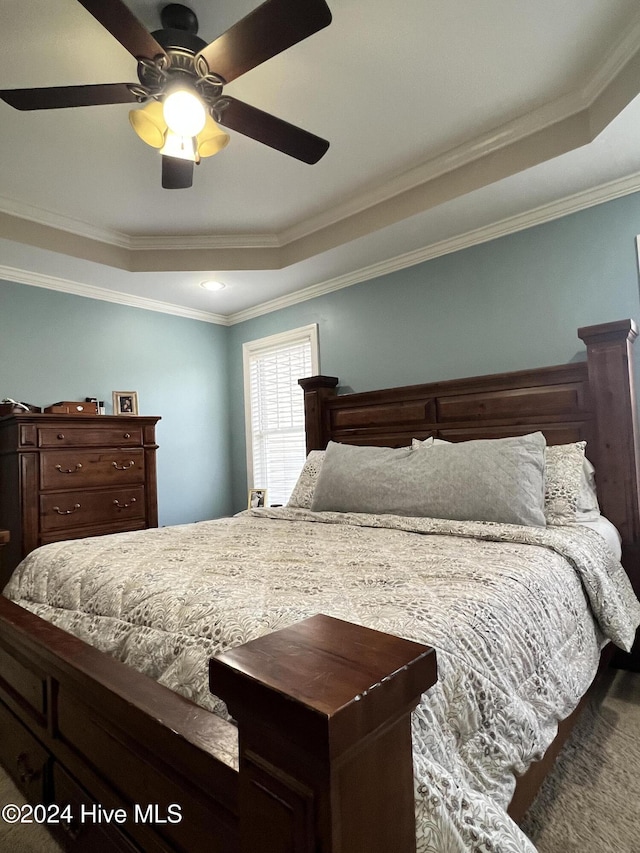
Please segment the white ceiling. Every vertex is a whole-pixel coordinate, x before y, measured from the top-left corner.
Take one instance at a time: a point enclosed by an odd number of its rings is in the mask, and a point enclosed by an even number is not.
[[[367,0],[328,0],[334,18],[330,26],[229,84],[224,91],[331,141],[329,152],[316,166],[303,164],[232,131],[229,147],[197,168],[192,189],[171,192],[160,188],[160,156],[136,137],[127,121],[128,105],[20,113],[0,101],[0,276],[223,322],[233,322],[299,298],[330,290],[640,188],[640,83],[640,12],[636,0],[483,0],[482,4],[448,0]],[[74,0],[2,0],[0,7],[0,80],[6,89],[137,80],[135,60]],[[209,42],[257,5],[256,0],[192,0],[203,38]],[[158,29],[161,1],[127,0],[129,7],[150,30]],[[226,290],[208,294],[197,285],[211,276],[226,282]]]

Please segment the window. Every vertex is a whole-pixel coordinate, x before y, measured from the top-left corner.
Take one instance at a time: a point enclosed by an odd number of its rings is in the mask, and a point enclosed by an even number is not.
[[[304,419],[304,396],[297,379],[319,374],[318,343],[318,327],[314,324],[243,344],[245,410],[247,453],[248,487],[268,490],[268,504],[286,504],[306,458]]]

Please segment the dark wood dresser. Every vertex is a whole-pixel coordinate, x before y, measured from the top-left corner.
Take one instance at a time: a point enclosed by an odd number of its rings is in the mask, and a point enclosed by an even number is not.
[[[0,589],[4,586],[11,572],[23,557],[38,546],[56,541],[140,529],[157,526],[156,450],[155,429],[158,417],[35,414],[25,413],[0,418],[0,527],[10,531],[10,540],[4,551]]]

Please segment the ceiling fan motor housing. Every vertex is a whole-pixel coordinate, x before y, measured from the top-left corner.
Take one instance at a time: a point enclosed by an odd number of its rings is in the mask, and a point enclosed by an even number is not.
[[[195,13],[187,7],[180,4],[169,4],[162,9],[161,16],[162,29],[153,32],[152,35],[161,46],[169,53],[173,51],[186,52],[195,56],[208,44],[197,36],[199,24]]]
[[[206,42],[197,36],[198,22],[195,12],[180,4],[169,4],[162,9],[161,16],[162,29],[153,32],[152,35],[167,54],[153,59],[140,59],[138,63],[138,75],[140,82],[145,89],[140,92],[141,99],[163,97],[168,90],[186,84],[197,89],[209,107],[221,93],[223,81],[210,74],[206,63],[196,62],[196,56],[207,46]]]
[[[190,9],[182,4],[173,3],[164,6],[161,12],[161,21],[163,29],[170,29],[183,30],[197,35],[199,25],[196,14]]]

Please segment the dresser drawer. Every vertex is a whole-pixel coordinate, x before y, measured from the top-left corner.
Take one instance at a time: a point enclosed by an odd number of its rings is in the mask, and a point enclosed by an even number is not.
[[[42,803],[44,798],[45,776],[49,768],[49,756],[45,749],[17,719],[4,707],[0,707],[0,762],[12,777],[19,788],[32,803]]]
[[[43,451],[40,455],[40,487],[45,490],[124,485],[144,482],[144,453],[142,449],[135,448],[130,450],[115,449],[106,451],[74,450],[62,451]]]
[[[54,447],[113,446],[118,447],[139,446],[143,445],[142,428],[134,423],[129,426],[114,425],[99,423],[94,426],[84,424],[80,426],[66,425],[62,426],[38,427],[38,446],[43,448]]]
[[[125,518],[108,521],[102,524],[91,525],[90,527],[67,528],[53,531],[47,531],[40,534],[37,546],[63,541],[121,533],[147,529],[147,525],[144,519],[129,519]]]
[[[112,522],[124,522],[131,519],[145,519],[145,491],[143,485],[129,487],[86,491],[78,490],[52,494],[44,494],[40,496],[41,531],[61,530],[105,524]]]

